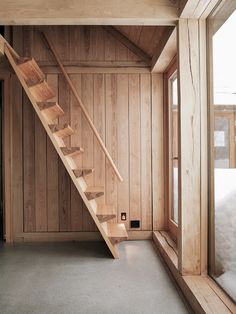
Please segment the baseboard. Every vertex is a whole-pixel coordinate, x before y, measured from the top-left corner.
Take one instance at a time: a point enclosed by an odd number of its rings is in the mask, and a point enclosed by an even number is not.
[[[128,240],[151,240],[152,238],[152,233],[154,232],[150,231],[135,231],[131,230],[133,231],[127,231],[128,235]]]
[[[99,232],[36,232],[34,233],[20,233],[14,236],[14,242],[40,242],[73,241],[102,241],[102,238]],[[129,240],[133,241],[134,240],[147,240],[152,239],[152,231],[128,231]]]
[[[99,232],[36,232],[34,233],[25,233],[17,234],[14,238],[14,242],[41,242],[72,241],[99,241],[103,240]]]

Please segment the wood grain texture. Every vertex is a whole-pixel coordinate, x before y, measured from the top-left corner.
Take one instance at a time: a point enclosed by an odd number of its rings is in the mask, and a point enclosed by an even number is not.
[[[128,117],[129,108],[128,89],[128,74],[117,74],[117,109],[118,107],[117,116],[117,140],[118,162],[118,167],[124,180],[123,182],[118,182],[118,200],[117,209],[118,221],[122,220],[121,219],[121,212],[127,212],[127,218],[129,221],[129,183],[128,185],[129,177],[129,130],[128,126],[129,122]],[[128,221],[126,221],[126,226],[128,229]]]
[[[57,101],[66,114],[53,122],[61,124],[69,123],[74,131],[72,135],[63,139],[66,145],[84,148],[84,153],[79,155],[74,159],[77,168],[95,168],[94,172],[84,178],[90,185],[103,186],[105,195],[97,199],[99,204],[106,203],[112,210],[112,214],[117,214],[113,221],[120,221],[122,212],[127,212],[126,226],[130,229],[129,219],[138,219],[141,223],[140,230],[148,231],[152,230],[152,190],[151,149],[152,127],[152,82],[150,73],[142,74],[137,71],[136,73],[79,73],[73,72],[70,76],[89,112],[115,163],[120,164],[122,173],[125,177],[124,185],[119,185],[115,176],[109,164],[106,160],[83,117],[81,111],[62,76],[57,72],[52,72],[46,75],[47,81],[52,88],[55,96],[52,100]],[[96,231],[95,226],[82,201],[59,160],[50,140],[46,137],[46,142],[35,122],[35,117],[25,97],[23,101],[24,114],[22,123],[26,129],[23,136],[19,134],[22,139],[14,149],[23,149],[22,154],[24,161],[24,177],[21,178],[24,189],[22,193],[22,203],[24,195],[24,210],[21,204],[14,205],[19,216],[25,219],[25,232],[69,232]],[[50,31],[50,36],[55,35],[55,42],[63,58],[67,58],[68,65],[71,60],[77,62],[76,58],[82,58],[87,62],[104,58],[116,61],[117,55],[113,40],[106,36],[102,39],[103,33],[83,27],[83,31],[78,27],[68,28],[62,31],[62,27],[58,28],[53,27]],[[25,30],[26,36],[24,43],[25,50],[29,56],[36,54],[38,59],[48,63],[52,62],[51,56],[41,43],[41,39],[32,27],[30,31]],[[68,34],[70,39],[65,45],[69,51],[65,51],[59,36],[60,31],[63,38]],[[40,196],[35,196],[36,186],[41,189]],[[39,153],[43,155],[44,164],[40,163]],[[74,45],[74,41],[83,39],[80,45]],[[157,124],[157,134],[161,125]],[[19,229],[17,235],[24,231]],[[106,48],[109,39],[110,47]],[[132,57],[127,53],[127,59]],[[102,47],[98,47],[100,40]]]
[[[117,108],[117,74],[106,74],[105,77],[105,84],[106,88],[105,92],[106,114],[105,120],[106,130],[106,146],[110,152],[111,155],[115,163],[117,163],[118,154],[117,141]],[[118,183],[113,172],[110,164],[106,160],[106,170],[105,174],[106,184],[106,203],[113,205],[116,212],[117,212],[117,204],[118,200],[117,187]]]
[[[140,139],[141,133],[141,115],[140,92],[140,75],[130,74],[129,77],[129,178],[129,188],[130,192],[129,207],[130,212],[129,215],[130,220],[141,220],[142,216],[141,209],[141,187],[140,183],[141,179],[141,143]]]
[[[201,203],[200,190],[200,171],[201,167],[200,158],[200,108],[201,104],[200,99],[200,85],[199,60],[198,21],[185,19],[179,21],[178,28],[179,54],[178,53],[179,63],[179,76],[180,130],[180,144],[179,151],[181,152],[180,157],[180,179],[179,179],[181,195],[179,202],[179,265],[181,273],[187,275],[191,274],[194,275],[200,274],[200,240],[201,242],[200,231]]]
[[[58,174],[58,156],[50,140],[47,136],[47,219],[48,231],[52,232],[53,231],[59,231],[59,205]],[[46,76],[49,84],[53,89],[56,95],[54,100],[58,102],[58,75],[50,74]],[[57,120],[54,122],[58,122],[58,118]]]
[[[162,74],[154,74],[152,77],[152,178],[153,200],[153,230],[165,230],[165,217],[164,194],[164,134],[164,111],[163,105],[164,99],[163,91],[164,87]]]
[[[193,19],[206,18],[210,13],[218,2],[217,0],[180,0],[180,17],[183,18]]]
[[[104,143],[105,143],[105,103],[104,80],[104,74],[95,74],[94,77],[94,87],[93,85],[94,91],[94,124],[98,132]],[[101,149],[99,144],[95,137],[94,140],[94,182],[95,186],[103,186],[105,192],[105,156]],[[105,195],[97,200],[97,204],[104,204],[105,200]]]
[[[24,168],[24,213],[24,232],[36,232],[36,216],[35,209],[36,211],[35,200],[35,132],[32,132],[32,130],[35,130],[35,115],[32,107],[26,95],[24,95],[24,116],[23,120],[24,126],[23,144]]]
[[[36,231],[47,231],[47,205],[46,207],[47,199],[47,191],[46,193],[47,186],[44,184],[46,180],[47,173],[46,156],[46,152],[47,142],[46,133],[41,123],[35,114],[35,135],[34,139],[35,141],[34,145],[35,149],[34,148],[35,154],[35,211],[36,227]],[[30,129],[29,132],[33,132]]]
[[[71,231],[82,231],[83,227],[83,202],[75,187],[73,183],[71,183],[71,228],[70,226]],[[74,133],[71,137],[71,146],[81,146],[82,142],[81,135],[82,129],[81,120],[82,122],[81,110],[77,103],[76,99],[71,94],[71,100],[70,107],[71,105],[70,114],[70,122],[73,129]],[[75,74],[70,77],[72,81],[79,93],[81,93],[81,74]],[[82,156],[77,156],[75,159],[78,168],[82,168]]]
[[[61,161],[59,161],[58,176],[59,200],[59,231],[65,231],[70,230],[71,219],[70,206],[70,193],[71,181],[69,176],[66,170]],[[59,123],[63,124],[64,123],[68,122],[70,115],[70,94],[68,86],[63,76],[59,74],[58,83],[58,98],[60,105],[64,111],[65,115],[59,118]],[[70,146],[70,139],[65,139],[64,141],[66,145]]]
[[[152,211],[151,213],[152,205],[152,184],[151,180],[152,176],[151,171],[151,95],[150,91],[151,85],[151,79],[150,75],[141,74],[140,78],[141,82],[141,94],[140,98],[141,102],[141,155],[141,200],[142,222],[142,230],[152,230]]]
[[[13,6],[11,2],[4,0],[1,4],[1,9],[0,20],[2,25],[45,25],[106,25],[136,25],[140,24],[155,25],[165,25],[174,24],[178,17],[178,5],[168,0],[157,0],[153,2],[148,0],[139,1],[135,0],[128,0],[125,2],[120,3],[115,0],[95,0],[87,2],[81,0],[75,1],[63,2],[54,0],[49,2],[45,0],[38,1],[33,3],[28,0],[22,0]]]

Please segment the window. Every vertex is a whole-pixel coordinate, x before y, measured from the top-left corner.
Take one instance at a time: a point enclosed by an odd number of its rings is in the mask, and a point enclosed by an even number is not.
[[[178,114],[177,91],[177,74],[176,71],[170,79],[170,117],[171,121],[170,125],[171,131],[170,143],[171,145],[170,149],[171,153],[171,164],[172,170],[171,168],[172,174],[171,173],[172,180],[172,189],[171,206],[170,211],[171,209],[171,214],[170,216],[172,221],[177,224],[178,222]]]
[[[233,37],[236,27],[236,4],[229,0],[227,0],[214,11],[209,19],[209,29],[210,57],[212,69],[210,105],[211,119],[211,172],[210,176],[212,179],[210,191],[210,209],[211,213],[210,230],[210,274],[223,289],[236,301],[236,157],[236,73],[236,42]]]
[[[167,212],[168,222],[167,228],[174,241],[177,241],[178,233],[178,201],[179,197],[178,176],[178,140],[179,134],[178,119],[179,121],[178,112],[178,99],[177,58],[174,58],[165,74],[165,82],[166,94],[165,92],[166,102],[165,100],[166,107],[165,132],[165,136],[168,140],[165,150],[166,152],[166,181],[167,193],[166,208]]]

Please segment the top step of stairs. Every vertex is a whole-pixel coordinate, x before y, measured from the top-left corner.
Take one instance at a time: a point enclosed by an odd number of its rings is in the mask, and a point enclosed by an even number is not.
[[[18,60],[17,65],[17,66],[21,72],[23,77],[26,82],[26,84],[30,87],[44,81],[45,77],[44,73],[43,73],[34,59],[28,59],[22,58]]]

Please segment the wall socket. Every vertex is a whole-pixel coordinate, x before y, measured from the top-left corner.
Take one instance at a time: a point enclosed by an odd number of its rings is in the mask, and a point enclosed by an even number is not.
[[[121,215],[121,220],[124,221],[127,219],[126,213],[124,212],[122,212]]]
[[[133,228],[140,228],[140,220],[131,220],[130,223],[130,227]]]

